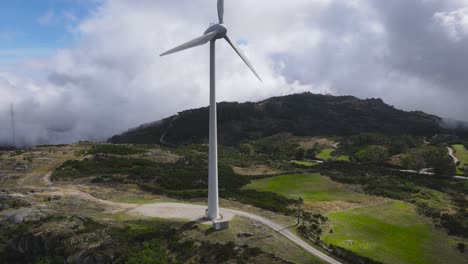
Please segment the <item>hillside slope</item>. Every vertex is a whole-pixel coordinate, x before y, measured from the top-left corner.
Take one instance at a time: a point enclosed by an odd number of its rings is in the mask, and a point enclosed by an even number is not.
[[[280,133],[291,133],[298,136],[334,135],[340,136],[366,132],[374,132],[388,134],[410,134],[427,136],[450,132],[441,126],[442,119],[436,116],[417,111],[413,112],[402,111],[384,103],[381,99],[369,99],[363,100],[350,96],[333,96],[305,93],[279,97],[275,97],[256,103],[228,103],[224,102],[218,104],[218,136],[221,144],[234,144],[246,139],[255,139]],[[139,127],[123,134],[112,137],[109,141],[113,143],[159,143],[162,137],[164,143],[181,144],[198,143],[206,141],[208,137],[208,107],[199,109],[188,110],[157,122]]]

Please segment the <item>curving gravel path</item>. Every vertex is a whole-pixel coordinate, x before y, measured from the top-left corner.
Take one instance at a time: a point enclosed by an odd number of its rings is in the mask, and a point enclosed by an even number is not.
[[[130,214],[141,216],[165,218],[177,218],[190,219],[190,220],[206,222],[204,219],[205,215],[206,206],[178,203],[156,203],[152,204],[141,205],[127,212]],[[342,264],[338,261],[318,250],[309,245],[285,227],[263,217],[249,213],[237,210],[222,208],[221,207],[220,212],[224,219],[229,220],[236,216],[244,217],[263,224],[268,227],[281,234],[300,247],[328,263],[335,264]]]
[[[457,164],[461,161],[454,155],[454,151],[451,147],[447,147],[449,155],[451,156],[454,161],[455,164]]]
[[[43,195],[56,195],[75,196],[87,200],[103,204],[114,211],[125,211],[129,214],[140,216],[154,217],[170,219],[178,218],[211,223],[205,219],[206,206],[181,203],[157,203],[141,205],[125,203],[118,203],[97,198],[89,194],[75,188],[69,186],[65,187],[54,186],[50,179],[53,170],[51,170],[41,177],[43,182],[47,185],[49,192],[44,192]],[[224,220],[231,220],[236,216],[244,217],[263,224],[268,227],[281,234],[297,245],[304,249],[304,250],[328,263],[335,264],[342,264],[340,262],[312,247],[290,231],[285,227],[263,217],[249,213],[237,210],[221,208],[220,212]]]

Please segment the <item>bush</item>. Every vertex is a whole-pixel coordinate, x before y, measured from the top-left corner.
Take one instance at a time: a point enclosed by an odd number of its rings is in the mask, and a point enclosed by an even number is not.
[[[403,166],[411,169],[417,169],[422,167],[426,167],[433,168],[436,175],[441,176],[453,176],[455,173],[455,165],[452,158],[447,153],[446,147],[429,146],[425,146],[420,148],[411,150],[407,152],[403,159]]]
[[[252,146],[249,144],[240,144],[239,147],[240,152],[243,154],[248,155],[252,155],[254,154],[254,150]]]
[[[163,243],[160,239],[154,239],[147,242],[142,243],[142,245],[134,248],[129,251],[125,263],[132,264],[166,264],[175,263],[171,259]]]
[[[90,148],[87,152],[89,154],[104,154],[125,155],[130,155],[134,154],[145,153],[147,150],[141,147],[137,147],[128,145],[121,145],[105,144],[101,144],[99,145],[95,145]]]
[[[382,163],[388,160],[389,156],[389,154],[386,148],[379,146],[372,145],[360,149],[355,155],[356,159],[360,162],[365,163]]]
[[[463,243],[458,243],[457,246],[457,250],[458,248],[459,252],[464,253],[465,251],[465,247],[467,246]]]
[[[277,194],[272,192],[261,192],[254,190],[221,190],[220,193],[221,197],[238,201],[242,203],[250,204],[260,208],[283,214],[291,214],[295,212],[295,210],[290,208],[296,201]]]
[[[328,218],[320,214],[313,214],[309,212],[305,211],[301,211],[300,215],[302,222],[298,228],[298,232],[304,237],[316,243],[321,243],[321,236],[329,220]]]
[[[369,258],[367,257],[361,256],[351,251],[341,247],[337,246],[330,245],[329,247],[333,253],[343,259],[348,263],[353,264],[381,264],[383,263]]]
[[[295,159],[300,161],[301,160],[305,159],[306,151],[304,149],[300,148],[298,150],[297,148],[295,155]]]

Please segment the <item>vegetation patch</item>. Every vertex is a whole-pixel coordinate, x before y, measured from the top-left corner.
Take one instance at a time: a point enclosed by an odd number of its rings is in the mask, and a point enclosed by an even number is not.
[[[390,202],[385,205],[357,208],[340,212],[335,212],[328,215],[333,227],[333,233],[325,234],[322,239],[327,243],[343,248],[378,261],[386,263],[464,263],[464,258],[456,252],[455,247],[450,245],[451,238],[443,234],[443,232],[436,230],[421,217],[416,212],[412,205],[401,202],[395,201]]]
[[[436,146],[430,145],[408,150],[402,158],[402,167],[406,169],[414,170],[418,171],[422,169],[429,168],[433,169],[434,173],[438,176],[452,177],[455,173],[455,165],[452,158],[448,154],[446,146]]]
[[[331,222],[331,231],[311,225],[314,234],[322,233],[322,240],[334,250],[343,253],[346,258],[354,253],[378,261],[386,263],[445,263],[453,257],[456,263],[463,263],[462,258],[456,251],[456,245],[448,246],[444,245],[442,250],[434,250],[430,248],[438,245],[437,239],[447,244],[453,240],[441,230],[435,230],[419,213],[429,215],[435,212],[449,214],[448,209],[453,202],[449,195],[430,188],[426,185],[438,184],[426,182],[424,187],[416,183],[396,177],[383,177],[376,171],[365,168],[361,170],[368,172],[355,177],[352,168],[346,165],[350,174],[349,178],[339,172],[333,173],[333,179],[339,179],[344,182],[364,184],[366,192],[383,195],[386,191],[388,196],[397,196],[415,204],[416,206],[399,201],[386,201],[377,197],[355,192],[343,185],[318,174],[299,174],[287,175],[255,180],[244,188],[273,192],[294,199],[300,196],[304,198],[304,209],[322,212],[332,212],[327,215]],[[451,219],[459,224],[450,224],[456,233],[462,236],[464,219],[461,215],[455,214]],[[325,164],[314,166],[314,170],[321,168],[336,168],[343,164],[350,164],[341,162],[333,165]],[[335,209],[323,210],[317,208],[323,205],[332,207],[336,203]],[[445,226],[449,226],[448,222],[443,222]],[[439,182],[443,179],[433,179]],[[313,234],[306,236],[314,238]],[[379,200],[379,204],[372,203]]]
[[[318,174],[291,174],[255,180],[250,184],[245,187],[245,189],[252,189],[262,191],[273,192],[296,200],[300,196],[307,202],[343,201],[346,201],[354,203],[362,203],[370,198],[369,196],[355,192],[345,188],[344,185],[334,182],[327,177],[321,176]]]
[[[88,151],[87,149],[87,154],[105,154],[124,155],[128,155],[144,153],[148,151],[149,150],[140,146],[127,145],[105,144],[99,144],[97,145],[93,145]]]
[[[164,195],[174,198],[183,199],[205,198],[207,194],[208,178],[208,162],[198,156],[194,155],[187,158],[182,158],[174,164],[162,163],[144,159],[113,157],[104,157],[80,160],[69,160],[56,169],[52,176],[52,180],[71,180],[81,178],[93,178],[93,183],[112,183],[135,184],[144,190],[157,194]],[[220,196],[254,205],[261,208],[285,214],[290,213],[289,205],[295,202],[272,192],[261,192],[253,190],[239,190],[250,182],[249,178],[236,175],[231,167],[220,162],[218,167]]]
[[[405,201],[409,203],[414,203],[417,207],[418,212],[431,217],[435,222],[448,230],[449,234],[464,237],[468,237],[468,216],[466,204],[467,202],[466,194],[468,191],[468,181],[417,174],[410,174],[398,171],[398,170],[366,165],[361,165],[343,162],[334,162],[321,164],[313,167],[311,169],[328,176],[335,181],[351,184],[357,184],[361,185],[366,193],[373,195],[382,196]]]
[[[152,220],[144,220],[102,223],[87,217],[74,216],[72,217],[50,217],[37,222],[32,222],[0,228],[0,257],[3,263],[111,263],[159,264],[174,263],[243,263],[260,257],[266,261],[262,263],[287,263],[281,259],[264,252],[258,248],[246,246],[238,246],[232,242],[217,242],[213,243],[206,240],[187,240],[185,234],[186,230],[195,227],[179,222]],[[46,226],[55,226],[55,230],[47,230]]]
[[[332,152],[336,151],[332,148],[328,148],[326,149],[325,149],[318,154],[317,157],[318,158],[323,160],[327,160],[332,158]]]
[[[455,150],[455,155],[459,158],[460,162],[460,163],[457,167],[457,174],[462,176],[467,175],[467,171],[465,171],[466,167],[468,167],[468,151],[465,145],[459,144],[455,145],[452,146]]]
[[[440,118],[420,112],[405,112],[386,104],[380,99],[372,99],[362,100],[349,96],[336,97],[332,96],[304,93],[272,98],[258,103],[247,102],[243,103],[218,103],[218,111],[219,143],[226,145],[234,145],[242,143],[246,140],[254,140],[282,133],[290,133],[296,136],[325,135],[343,136],[352,135],[362,132],[372,132],[390,135],[409,134],[428,136],[449,132],[440,126]],[[135,129],[120,136],[115,136],[110,140],[114,143],[159,143],[160,136],[165,135],[164,141],[174,144],[186,144],[207,142],[209,128],[209,108],[204,108],[189,110],[179,113],[177,117],[172,117]]]
[[[340,155],[339,152],[335,151],[335,149],[333,148],[327,148],[323,150],[316,156],[316,157],[321,160],[327,161],[331,160],[340,161],[350,161],[349,157],[345,155]]]

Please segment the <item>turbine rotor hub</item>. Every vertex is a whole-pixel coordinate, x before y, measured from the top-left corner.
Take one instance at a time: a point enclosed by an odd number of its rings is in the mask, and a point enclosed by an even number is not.
[[[205,31],[204,35],[212,32],[217,32],[215,39],[220,39],[226,37],[227,33],[227,29],[225,25],[223,24],[216,24],[211,26]]]

